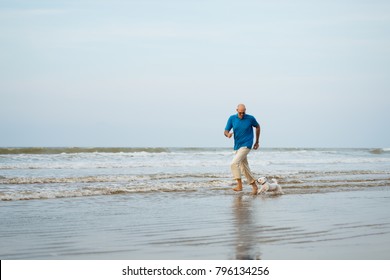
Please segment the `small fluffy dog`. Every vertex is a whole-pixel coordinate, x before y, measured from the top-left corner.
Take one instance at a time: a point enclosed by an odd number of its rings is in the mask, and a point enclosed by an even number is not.
[[[272,179],[272,183],[268,181],[266,177],[261,177],[257,179],[257,181],[260,185],[260,189],[258,190],[258,194],[262,194],[267,192],[268,191],[272,192],[279,195],[284,194],[281,187],[278,183],[276,179]]]

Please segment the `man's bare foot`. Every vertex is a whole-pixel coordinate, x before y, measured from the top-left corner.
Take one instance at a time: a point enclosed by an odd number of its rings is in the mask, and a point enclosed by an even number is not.
[[[252,190],[253,188],[252,193],[253,195],[257,195],[258,192],[258,188],[256,184],[254,184],[256,183],[252,184]]]
[[[242,191],[243,187],[241,179],[237,179],[237,186],[234,188],[232,189],[235,191]]]

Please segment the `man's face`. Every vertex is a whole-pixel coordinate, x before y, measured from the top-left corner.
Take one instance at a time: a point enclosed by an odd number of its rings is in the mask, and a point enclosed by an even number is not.
[[[238,117],[241,119],[244,117],[246,109],[244,107],[240,107],[238,108],[237,109]]]

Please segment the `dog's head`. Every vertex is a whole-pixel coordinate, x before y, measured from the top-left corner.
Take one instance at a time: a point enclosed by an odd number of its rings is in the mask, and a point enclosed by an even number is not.
[[[265,177],[261,177],[257,179],[257,182],[261,184],[263,184],[267,182],[267,178]]]

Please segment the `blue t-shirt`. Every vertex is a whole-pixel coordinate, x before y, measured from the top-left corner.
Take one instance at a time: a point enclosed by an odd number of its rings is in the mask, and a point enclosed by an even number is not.
[[[252,148],[254,135],[253,131],[253,127],[260,126],[256,120],[253,116],[245,114],[241,120],[237,114],[234,115],[230,116],[228,120],[226,125],[225,130],[230,131],[233,127],[234,139],[234,150],[237,150],[242,147],[246,147],[250,149]]]

